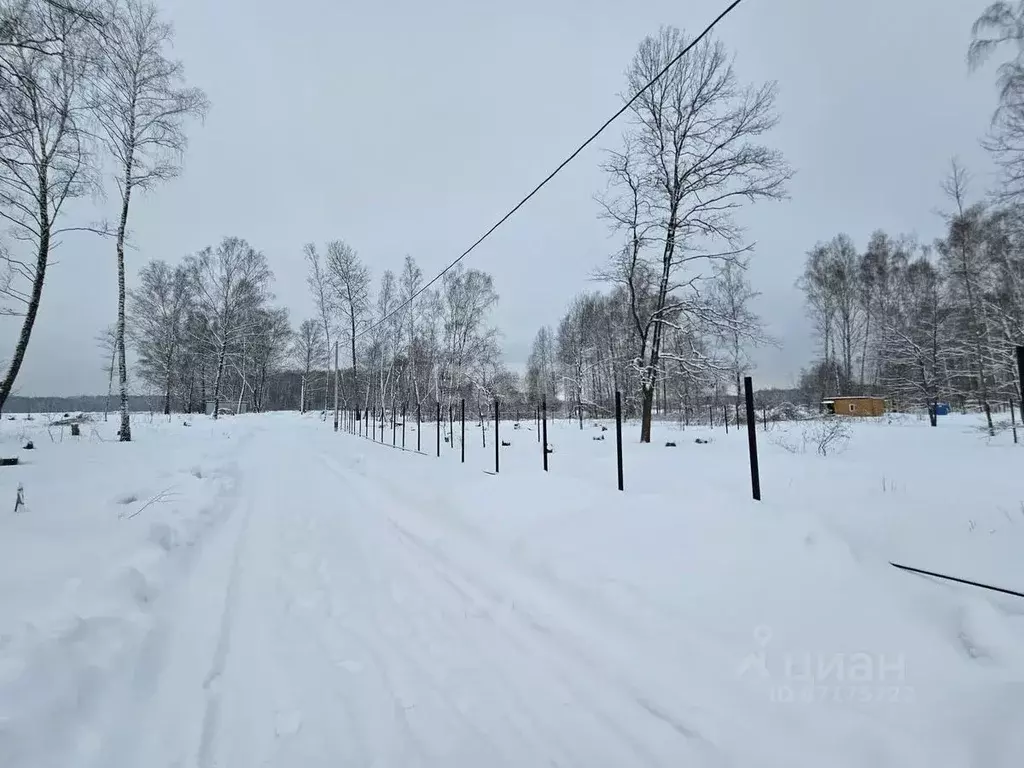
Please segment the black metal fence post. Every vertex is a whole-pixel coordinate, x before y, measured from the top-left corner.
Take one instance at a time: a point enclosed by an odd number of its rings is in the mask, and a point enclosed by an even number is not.
[[[499,473],[500,451],[500,444],[499,425],[500,421],[499,408],[499,400],[496,398],[494,402],[495,432],[494,440],[495,446],[495,473]]]
[[[723,405],[723,420],[726,434],[730,433],[729,432],[728,415],[728,406]]]
[[[461,452],[461,463],[465,464],[465,399],[462,397],[460,408],[461,432],[460,442]]]
[[[759,470],[757,448],[756,427],[752,378],[748,376],[744,378],[744,385],[746,401],[746,409],[750,465],[753,498],[761,501]]]
[[[421,406],[419,402],[417,402],[417,452],[421,452]]]
[[[404,449],[406,446],[406,423],[407,403],[403,403],[402,416],[402,448]]]
[[[368,410],[368,417],[371,421],[371,438],[374,442],[377,439],[376,414],[370,415]]]
[[[382,403],[380,415],[380,440],[383,444],[385,440],[385,424],[386,410]]]
[[[542,400],[541,412],[542,432],[542,441],[543,467],[544,471],[548,471],[548,459],[547,436],[547,421],[546,398],[545,396]]]
[[[437,457],[440,457],[441,451],[440,447],[441,445],[441,407],[439,399],[436,404],[436,453]]]
[[[453,417],[454,405],[450,403],[449,408],[449,435],[450,447],[454,450],[454,419]]]
[[[623,461],[622,436],[621,401],[621,392],[616,390],[615,397],[616,442],[617,460],[617,468],[618,490],[623,492],[624,488]]]
[[[391,419],[393,440],[393,446],[397,446],[397,426],[396,413],[397,411],[395,403],[393,402],[391,415]]]

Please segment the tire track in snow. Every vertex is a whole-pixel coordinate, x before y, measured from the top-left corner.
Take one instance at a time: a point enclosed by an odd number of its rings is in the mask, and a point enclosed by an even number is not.
[[[236,607],[238,586],[241,572],[242,555],[253,507],[249,503],[246,507],[245,516],[235,544],[230,574],[223,606],[216,647],[203,686],[206,698],[196,762],[200,768],[211,768],[216,765],[214,751],[219,730],[221,699],[220,683],[231,648],[232,632]]]
[[[373,657],[379,669],[398,664],[426,686],[446,712],[476,737],[494,744],[494,735],[478,722],[479,712],[466,712],[453,697],[452,669],[410,651],[432,644],[451,649],[467,645],[466,633],[457,620],[467,621],[464,606],[480,605],[479,601],[440,574],[443,584],[456,603],[446,621],[434,621],[428,629],[430,637],[423,637],[423,631],[404,610],[397,614],[406,618],[407,629],[401,634],[419,642],[386,642],[389,633],[381,631],[371,637],[358,628],[346,628],[346,632],[355,635]],[[515,735],[514,748],[521,751],[525,744],[534,755],[543,755],[554,765],[589,765],[573,759],[573,747],[566,742],[557,723],[538,712],[537,688],[509,667],[510,657],[493,635],[500,630],[487,612],[478,610],[469,618],[484,618],[489,628],[487,643],[472,649],[490,660],[486,668],[487,677],[496,677],[501,687],[483,698],[489,710],[502,700],[508,700],[513,709],[502,709],[500,724],[503,729],[512,728]],[[388,586],[403,578],[410,590],[403,602],[403,606],[426,605],[437,608],[438,593],[429,590],[423,573],[410,569],[408,558],[396,559],[392,555],[387,564],[388,579],[378,579],[378,592],[388,593]],[[349,474],[365,475],[357,470],[347,472],[325,456],[321,456],[324,466],[346,482],[346,491],[355,495],[359,517],[366,511],[386,525],[389,517],[379,506],[381,502],[348,482]],[[367,573],[380,571],[381,552],[394,551],[393,536],[374,546],[367,561],[378,566],[363,565],[360,572]],[[386,609],[390,601],[374,601],[376,627],[384,627],[396,615]],[[484,762],[489,765],[518,765],[513,757],[491,751]],[[346,528],[344,539],[354,541],[367,536],[368,528]],[[529,663],[530,649],[517,647],[516,661]],[[487,681],[475,671],[471,680],[477,686]],[[334,516],[338,522],[353,519],[347,513]],[[387,530],[376,527],[383,536]]]
[[[589,676],[594,680],[604,678],[604,682],[616,687],[646,713],[668,726],[685,738],[702,744],[712,755],[716,752],[697,727],[690,725],[671,713],[667,708],[654,702],[649,695],[642,693],[635,684],[618,676],[610,677],[607,673],[618,666],[595,658],[588,650],[585,638],[565,627],[556,627],[535,615],[529,608],[529,600],[515,599],[514,590],[507,593],[512,595],[513,613],[534,632],[545,636],[544,646],[548,652],[557,652],[563,661],[576,666],[585,665]],[[389,514],[388,522],[403,540],[417,549],[431,560],[436,574],[457,589],[450,575],[456,572],[465,583],[471,585],[495,606],[499,607],[506,603],[506,597],[502,590],[486,583],[479,571],[467,568],[465,564],[457,563],[437,546],[428,541]],[[377,486],[408,510],[413,510],[423,519],[433,524],[448,522],[447,518],[428,516],[419,510],[419,503],[391,482]],[[472,538],[472,543],[479,547],[491,543],[479,536],[471,526],[458,525],[450,531]],[[533,569],[519,571],[515,564],[508,560],[506,570],[515,577],[510,581],[535,580]],[[543,580],[553,587],[564,587],[548,573]],[[330,468],[341,475],[342,470],[328,458],[322,457]],[[496,559],[503,556],[492,547],[487,547],[489,556]],[[570,594],[575,598],[577,590],[569,589]],[[565,611],[548,611],[552,615]],[[359,474],[369,482],[364,472]],[[555,668],[561,668],[562,664],[554,664]]]
[[[687,741],[686,751],[697,750],[711,765],[721,760],[721,754],[697,730],[665,711],[620,676],[607,674],[616,667],[608,659],[596,660],[578,635],[564,627],[553,627],[524,608],[529,604],[521,590],[501,589],[523,580],[534,581],[528,573],[514,574],[514,579],[500,578],[501,587],[490,584],[480,570],[469,570],[443,553],[441,547],[425,540],[391,514],[380,503],[381,490],[407,510],[415,509],[425,522],[434,519],[419,512],[422,497],[415,501],[389,484],[377,485],[363,472],[348,473],[327,455],[321,455],[323,465],[348,482],[346,493],[356,492],[362,502],[361,511],[376,511],[385,516],[387,523],[408,554],[426,566],[437,580],[447,585],[461,601],[475,604],[500,633],[506,646],[513,645],[519,657],[534,666],[541,662],[547,675],[560,681],[578,705],[585,707],[605,730],[616,735],[622,744],[628,744],[633,759],[656,765],[660,761],[645,739],[640,738],[621,723],[622,707],[626,704],[665,726]],[[351,482],[350,474],[360,475],[359,482],[371,487],[361,489]],[[545,740],[548,749],[556,740]],[[495,659],[495,664],[502,665],[502,659]],[[474,537],[473,545],[481,545]]]

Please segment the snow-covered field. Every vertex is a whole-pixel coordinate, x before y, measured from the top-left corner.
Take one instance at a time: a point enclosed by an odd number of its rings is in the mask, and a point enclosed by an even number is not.
[[[763,503],[751,502],[744,432],[657,425],[654,444],[641,447],[634,424],[625,434],[625,494],[616,491],[614,432],[560,421],[550,426],[550,472],[544,474],[534,425],[503,423],[500,475],[493,472],[493,432],[467,425],[467,463],[447,444],[436,459],[433,425],[424,425],[423,457],[334,432],[315,415],[275,414],[221,419],[138,416],[130,446],[113,442],[115,421],[86,423],[78,439],[40,419],[0,422],[0,454],[21,456],[20,466],[0,468],[0,764],[3,768],[254,766],[881,766],[1024,766],[1024,600],[897,571],[890,560],[1024,592],[1024,446],[1014,446],[1007,431],[990,440],[973,417],[946,417],[936,430],[915,419],[854,422],[848,449],[824,458],[802,448],[802,425],[781,425],[760,433]],[[13,512],[19,484],[25,505]]]

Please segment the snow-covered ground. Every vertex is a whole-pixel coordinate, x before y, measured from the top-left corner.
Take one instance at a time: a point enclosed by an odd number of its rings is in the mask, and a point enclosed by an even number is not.
[[[22,458],[0,472],[0,598],[0,766],[14,768],[224,766],[825,766],[1021,766],[1024,759],[1024,600],[897,571],[888,560],[1024,591],[1024,446],[1014,446],[1007,431],[989,440],[974,417],[948,417],[935,430],[915,419],[854,422],[848,449],[822,458],[803,444],[802,425],[779,425],[760,433],[763,503],[751,502],[744,431],[658,425],[653,445],[640,446],[635,424],[625,434],[625,494],[616,491],[614,432],[560,421],[550,425],[550,472],[544,474],[534,425],[502,423],[501,473],[493,476],[493,433],[467,424],[467,465],[460,465],[458,444],[435,458],[433,425],[424,425],[423,456],[334,432],[315,415],[273,414],[221,419],[137,416],[132,445],[114,443],[115,421],[86,423],[78,439],[40,419],[0,422],[0,453]],[[25,505],[13,512],[19,484]]]

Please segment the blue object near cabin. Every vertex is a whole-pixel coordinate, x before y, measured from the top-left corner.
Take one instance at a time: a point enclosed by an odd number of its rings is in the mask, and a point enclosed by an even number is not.
[[[949,415],[950,407],[948,403],[938,403],[935,408],[935,412],[937,416],[944,416]]]

